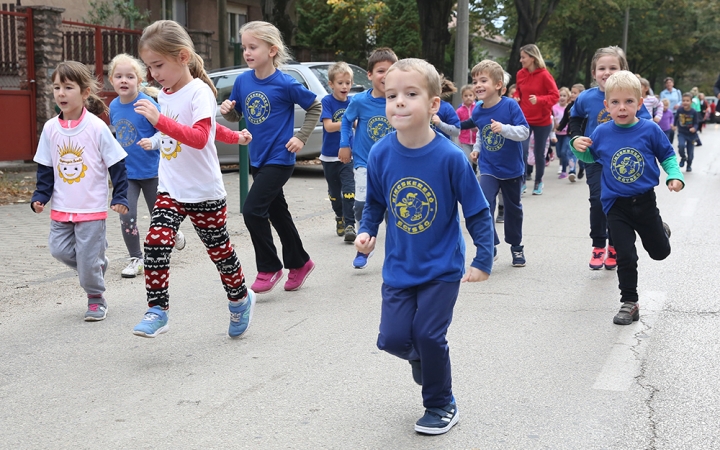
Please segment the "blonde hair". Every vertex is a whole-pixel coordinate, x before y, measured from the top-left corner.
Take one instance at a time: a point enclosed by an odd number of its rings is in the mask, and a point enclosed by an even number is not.
[[[58,81],[62,83],[73,82],[77,84],[82,94],[89,89],[89,95],[85,102],[85,108],[92,113],[96,115],[100,115],[108,111],[108,107],[98,95],[101,90],[101,85],[94,77],[86,65],[76,61],[64,61],[59,64],[53,73],[51,78],[54,83]]]
[[[583,84],[579,83],[572,85],[571,89],[575,89],[578,90],[579,93],[584,91],[585,90],[585,86]]]
[[[396,62],[390,67],[386,73],[386,76],[393,71],[398,70],[404,72],[414,71],[420,74],[424,79],[427,91],[430,98],[436,97],[440,97],[442,90],[442,79],[441,77],[433,65],[424,60],[416,58],[406,58]]]
[[[139,91],[155,99],[156,99],[159,92],[157,88],[145,84],[147,69],[143,62],[136,58],[126,53],[122,53],[115,56],[110,62],[108,70],[108,77],[112,78],[117,66],[124,63],[129,64],[136,75],[138,79],[138,91]]]
[[[281,34],[277,27],[268,22],[260,21],[253,21],[245,24],[240,28],[239,33],[240,36],[247,33],[277,49],[277,53],[273,58],[273,65],[276,69],[291,60],[290,52],[283,42]]]
[[[534,64],[536,68],[547,68],[539,48],[534,44],[528,44],[520,48],[520,52],[524,52],[535,60]]]
[[[641,84],[637,77],[632,72],[625,70],[614,72],[607,80],[605,86],[605,98],[608,99],[613,91],[623,90],[630,91],[634,94],[636,99],[641,99],[642,95]]]
[[[597,61],[602,57],[607,56],[613,56],[617,58],[620,66],[620,70],[628,71],[629,69],[625,53],[621,47],[615,46],[611,46],[607,47],[599,48],[595,53],[592,59],[591,66],[591,73],[594,74],[597,65]]]
[[[349,65],[345,62],[337,62],[331,66],[328,71],[327,75],[330,82],[334,82],[336,76],[343,74],[349,74],[352,82],[353,78],[353,72]]]
[[[564,91],[568,98],[569,98],[571,94],[570,89],[569,89],[566,87],[561,87],[559,90],[559,94],[562,94]]]
[[[505,75],[506,73],[500,65],[500,64],[492,60],[482,60],[473,67],[471,71],[471,77],[475,77],[476,75],[485,74],[491,79],[493,83],[501,82],[504,88],[506,82]],[[501,89],[497,92],[502,92],[502,86]]]
[[[188,68],[192,77],[200,79],[210,87],[214,95],[218,95],[216,89],[204,68],[204,61],[195,51],[193,42],[184,28],[176,22],[171,20],[158,20],[144,29],[139,42],[139,48],[142,53],[142,49],[148,49],[160,55],[177,59],[182,51],[186,51],[189,55]]]
[[[665,98],[661,99],[661,101],[666,108],[666,110],[669,106],[669,99]]]

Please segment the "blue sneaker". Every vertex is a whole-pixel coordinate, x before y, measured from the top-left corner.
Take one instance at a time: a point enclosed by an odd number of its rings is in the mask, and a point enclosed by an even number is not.
[[[134,327],[133,334],[143,337],[153,338],[160,334],[167,332],[169,328],[168,321],[168,313],[158,306],[155,306],[148,309],[142,321]]]
[[[440,408],[426,408],[424,416],[416,422],[415,431],[424,434],[437,435],[446,433],[458,422],[459,418],[458,410],[454,396],[453,396],[450,403],[444,407]]]
[[[357,252],[357,254],[354,260],[353,261],[353,267],[356,269],[363,269],[368,265],[368,261],[373,254],[374,254],[374,250],[368,254],[360,253],[362,252]]]
[[[532,195],[542,195],[543,191],[544,183],[540,182],[541,183],[536,184],[533,190]]]
[[[523,267],[526,265],[526,261],[524,253],[524,246],[520,245],[518,246],[511,246],[512,262],[512,267]]]
[[[228,331],[228,335],[231,337],[239,337],[247,331],[251,321],[256,300],[256,294],[251,289],[247,289],[247,297],[245,302],[229,302],[230,318],[230,323]]]

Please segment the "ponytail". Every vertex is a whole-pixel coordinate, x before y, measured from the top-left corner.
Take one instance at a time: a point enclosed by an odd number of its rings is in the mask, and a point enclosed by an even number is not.
[[[91,93],[88,97],[85,102],[85,106],[87,110],[97,116],[107,113],[109,109],[103,100],[95,93]]]
[[[193,51],[192,50],[191,57],[188,67],[193,78],[199,78],[209,86],[215,96],[217,96],[217,91],[213,83],[210,79],[207,73],[204,68],[204,62],[202,58]]]

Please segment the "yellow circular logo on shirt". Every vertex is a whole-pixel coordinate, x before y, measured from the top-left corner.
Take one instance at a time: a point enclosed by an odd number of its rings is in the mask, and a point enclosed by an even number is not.
[[[271,107],[268,98],[262,91],[254,91],[247,95],[245,101],[245,105],[247,112],[247,120],[251,123],[255,125],[261,124],[263,122],[270,116]]]
[[[437,210],[436,197],[432,189],[424,182],[417,178],[407,177],[401,179],[395,183],[391,190],[391,196],[390,201],[393,214],[395,218],[395,225],[409,234],[418,234],[430,228],[436,216]]]
[[[497,151],[501,149],[505,142],[505,137],[500,134],[494,133],[491,129],[491,124],[487,124],[482,128],[481,135],[483,144],[483,148],[489,151],[493,152]]]
[[[635,149],[626,147],[619,150],[612,157],[610,166],[613,177],[622,183],[628,184],[633,182],[640,178],[643,173],[645,164],[644,159],[641,153]]]
[[[387,134],[392,131],[393,128],[385,116],[375,116],[370,119],[367,123],[367,128],[368,136],[375,142],[376,142]]]

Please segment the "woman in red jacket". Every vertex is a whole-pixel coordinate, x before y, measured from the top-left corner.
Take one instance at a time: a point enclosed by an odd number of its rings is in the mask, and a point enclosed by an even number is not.
[[[536,171],[533,195],[541,195],[543,188],[543,178],[545,167],[542,162],[545,160],[544,151],[546,143],[552,129],[552,106],[558,102],[559,94],[557,86],[553,77],[546,69],[545,63],[537,46],[533,44],[527,44],[520,49],[520,61],[523,68],[517,72],[515,97],[519,99],[519,104],[530,127],[531,137],[523,143],[524,155],[527,168],[527,159],[530,139],[534,139],[534,153],[536,164]]]

